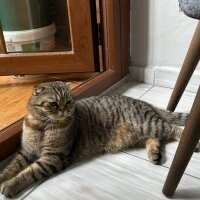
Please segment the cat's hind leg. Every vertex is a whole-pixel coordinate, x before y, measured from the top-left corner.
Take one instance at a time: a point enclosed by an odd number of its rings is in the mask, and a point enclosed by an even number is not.
[[[161,158],[162,158],[161,149],[161,143],[160,139],[156,138],[150,138],[146,140],[146,148],[148,157],[150,161],[154,164],[160,164]]]

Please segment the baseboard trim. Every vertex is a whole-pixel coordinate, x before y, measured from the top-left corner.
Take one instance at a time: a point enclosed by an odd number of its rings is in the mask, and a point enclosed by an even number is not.
[[[142,67],[131,65],[130,68],[130,74],[133,81],[137,81],[146,83],[158,86],[166,87],[170,88],[174,88],[175,83],[177,79],[180,69],[175,67],[165,66],[144,67]],[[187,87],[186,86],[186,91],[195,92],[197,92],[198,88],[200,84],[200,71],[196,70],[193,75]]]

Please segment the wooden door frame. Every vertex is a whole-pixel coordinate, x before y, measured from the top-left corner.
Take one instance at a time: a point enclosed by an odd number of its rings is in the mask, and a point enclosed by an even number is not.
[[[103,34],[103,58],[104,58],[103,62],[106,63],[105,71],[94,77],[89,80],[72,91],[77,98],[81,98],[99,94],[120,80],[128,74],[129,62],[129,54],[130,42],[129,38],[130,30],[130,0],[101,0],[102,3],[101,6],[103,14],[102,22],[103,22],[102,28]],[[16,148],[19,144],[22,127],[22,119],[8,127],[0,131],[0,160],[11,154]]]
[[[102,4],[101,3],[102,9],[101,7],[103,26],[102,24],[103,38],[103,61],[105,64],[105,71],[88,81],[83,84],[74,90],[74,94],[79,98],[88,97],[93,95],[97,95],[105,90],[120,80],[128,74],[130,61],[129,59],[130,57],[130,0],[101,0]]]

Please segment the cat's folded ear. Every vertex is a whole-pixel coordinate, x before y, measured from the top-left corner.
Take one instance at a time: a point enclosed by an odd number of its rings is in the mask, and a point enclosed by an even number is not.
[[[38,96],[40,93],[44,91],[45,87],[44,86],[40,84],[41,85],[38,85],[34,86],[33,93],[34,96]]]

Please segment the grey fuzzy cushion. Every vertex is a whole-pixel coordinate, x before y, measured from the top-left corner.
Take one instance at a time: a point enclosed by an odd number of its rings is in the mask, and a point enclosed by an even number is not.
[[[179,0],[179,4],[182,11],[183,10],[184,13],[188,16],[193,18],[200,19],[200,0]]]

